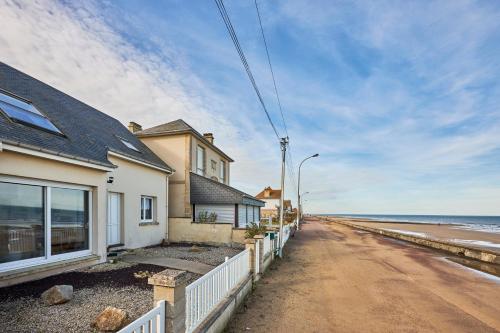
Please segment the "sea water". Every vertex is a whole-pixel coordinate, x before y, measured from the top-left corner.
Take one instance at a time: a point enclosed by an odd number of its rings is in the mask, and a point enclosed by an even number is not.
[[[481,231],[488,232],[500,233],[500,216],[465,216],[443,215],[389,215],[367,214],[324,214],[322,215],[331,216],[358,218],[367,219],[377,221],[414,223],[435,224],[455,224],[459,228]]]

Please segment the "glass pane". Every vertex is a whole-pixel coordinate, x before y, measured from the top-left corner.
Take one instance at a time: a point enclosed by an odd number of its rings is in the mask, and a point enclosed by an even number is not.
[[[20,109],[24,110],[40,115],[42,115],[33,105],[22,100],[17,98],[12,97],[8,95],[0,93],[0,105],[1,105],[5,106],[5,104],[16,107]]]
[[[144,204],[145,198],[141,198],[141,220],[144,220]]]
[[[204,153],[204,149],[201,147],[197,147],[197,173],[199,174],[203,174],[204,168],[204,157],[205,159]]]
[[[54,132],[61,133],[49,120],[42,116],[28,111],[20,108],[11,104],[6,103],[0,100],[0,108],[10,117],[14,119],[39,127],[49,130]]]
[[[0,182],[0,263],[45,256],[45,225],[43,187]]]
[[[145,198],[144,203],[145,203],[144,212],[144,219],[147,220],[152,220],[152,199],[150,198]]]
[[[89,200],[88,191],[57,188],[51,188],[51,243],[52,255],[84,250],[89,249]]]
[[[136,150],[134,151],[139,151],[135,146],[126,140],[122,139],[120,139],[124,145],[131,149]]]

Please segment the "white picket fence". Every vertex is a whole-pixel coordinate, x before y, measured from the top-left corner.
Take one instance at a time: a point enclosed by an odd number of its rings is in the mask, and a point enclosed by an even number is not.
[[[186,332],[191,333],[201,323],[222,299],[228,295],[230,291],[246,277],[247,277],[250,271],[249,263],[250,257],[250,249],[247,249],[228,260],[186,287]]]
[[[124,328],[116,333],[165,333],[165,301],[163,300],[158,302],[157,306]]]
[[[271,251],[272,247],[271,239],[270,235],[268,235],[264,238],[263,249],[263,254],[265,258]]]

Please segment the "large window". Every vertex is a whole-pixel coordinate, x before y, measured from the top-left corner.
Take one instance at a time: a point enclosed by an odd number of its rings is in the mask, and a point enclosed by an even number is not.
[[[222,160],[220,162],[220,179],[222,183],[226,183],[226,162]]]
[[[205,150],[203,147],[199,146],[197,146],[197,150],[196,169],[196,173],[203,176],[204,174],[205,176]]]
[[[52,255],[89,249],[89,235],[88,230],[89,226],[88,191],[59,188],[52,188],[51,195],[51,241]]]
[[[143,196],[141,198],[141,222],[153,222],[154,210],[154,202],[153,197]]]
[[[24,185],[0,182],[0,263],[3,263],[26,259],[36,258],[45,256],[45,215],[44,194],[43,187],[39,186]]]
[[[79,255],[90,252],[90,192],[82,189],[72,189],[10,181],[0,181],[0,270],[20,266],[41,263]]]

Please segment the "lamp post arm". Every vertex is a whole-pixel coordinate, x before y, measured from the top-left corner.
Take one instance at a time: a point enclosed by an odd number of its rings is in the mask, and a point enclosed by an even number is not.
[[[300,165],[299,163],[298,173],[297,200],[297,229],[299,228],[300,222],[301,209],[300,190],[300,184],[301,168],[302,164],[309,159],[318,156],[318,154],[314,154],[314,155],[308,157],[301,161]]]

